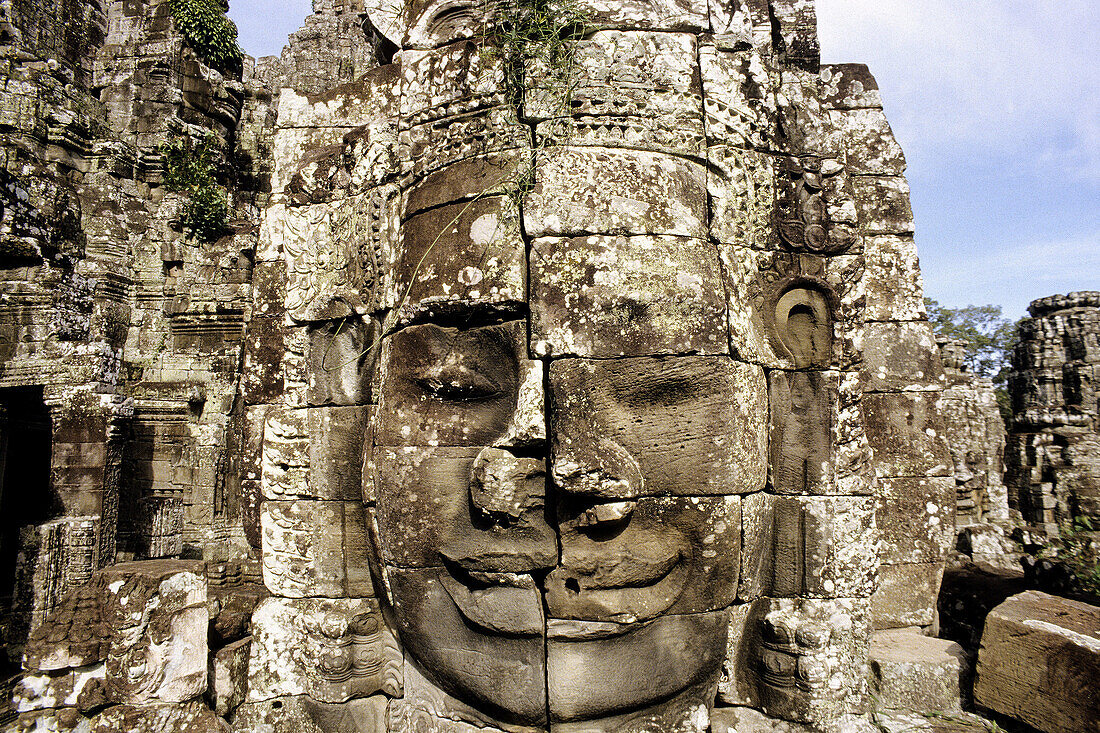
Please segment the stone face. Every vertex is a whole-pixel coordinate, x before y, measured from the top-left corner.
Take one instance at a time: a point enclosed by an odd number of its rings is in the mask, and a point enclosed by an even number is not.
[[[1031,316],[1019,325],[1020,342],[1011,355],[1012,372],[1008,384],[1013,413],[1005,454],[1010,507],[1019,510],[1027,521],[1055,530],[1058,524],[1070,523],[1078,516],[1093,518],[1100,516],[1100,441],[1097,437],[1097,365],[1100,361],[1100,293],[1089,291],[1035,300],[1029,309]]]
[[[0,497],[0,564],[18,561],[7,652],[26,661],[17,696],[22,729],[566,733],[689,733],[766,727],[832,731],[864,729],[869,630],[931,623],[958,492],[996,462],[946,451],[944,377],[925,316],[903,157],[885,118],[875,79],[861,65],[820,66],[813,0],[582,0],[572,20],[524,6],[453,0],[320,0],[281,56],[211,67],[189,44],[168,0],[63,1],[49,13],[22,0],[0,6]],[[228,206],[225,230],[204,234],[187,225],[200,201],[175,187],[168,145],[207,150]],[[1027,439],[1047,457],[1062,449],[1061,496],[1090,497],[1087,424],[1077,421]],[[1088,396],[1096,377],[1073,345],[1062,377],[1069,390]],[[501,45],[533,21],[565,22],[513,53]]]
[[[1096,679],[1100,644],[1100,608],[1032,591],[1028,591],[1012,597],[993,610],[987,618],[978,657],[974,695],[977,704],[1052,733],[1086,730],[1100,721],[1100,713],[1091,682]]]

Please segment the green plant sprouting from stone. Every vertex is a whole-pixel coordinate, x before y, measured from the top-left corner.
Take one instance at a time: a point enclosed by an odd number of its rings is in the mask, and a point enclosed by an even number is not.
[[[534,101],[540,105],[540,110],[553,115],[567,112],[575,77],[575,57],[573,41],[589,31],[588,17],[570,0],[508,0],[493,9],[482,40],[482,50],[489,61],[500,60],[502,67],[502,90],[508,103],[520,116],[526,112],[524,104]]]
[[[163,184],[168,190],[186,195],[187,200],[181,220],[182,227],[192,238],[206,242],[214,240],[226,231],[228,219],[228,195],[225,189],[217,183],[215,137],[208,133],[200,142],[194,143],[189,136],[182,136],[162,145],[160,150],[164,157],[164,173]]]
[[[1078,516],[1071,523],[1067,523],[1060,528],[1059,536],[1052,541],[1042,554],[1060,563],[1071,579],[1073,590],[1093,595],[1100,596],[1100,539],[1091,520],[1085,516]]]
[[[220,5],[214,0],[169,0],[169,6],[177,28],[182,33],[188,44],[205,63],[221,71],[239,65],[242,59],[242,52],[237,40],[238,32],[236,25],[228,18]]]

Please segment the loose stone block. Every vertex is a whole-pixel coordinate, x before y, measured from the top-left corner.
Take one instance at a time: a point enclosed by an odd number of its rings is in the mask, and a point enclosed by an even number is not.
[[[825,598],[870,596],[879,562],[876,552],[878,536],[874,526],[873,500],[869,497],[792,497],[760,493],[745,497],[742,511],[744,543],[739,599],[750,600],[761,596]]]
[[[551,151],[536,162],[534,190],[527,197],[524,209],[524,228],[529,237],[576,236],[588,234],[623,235],[668,235],[701,238],[706,236],[706,174],[701,165],[670,156],[655,153],[599,148],[567,147]]]
[[[725,309],[717,252],[704,240],[661,237],[590,237],[566,239],[537,238],[531,248],[532,351],[539,356],[644,356],[668,353],[728,353],[728,342],[722,326]]]
[[[227,717],[245,701],[249,686],[249,663],[252,639],[248,637],[234,642],[218,650],[213,656],[210,673],[211,679],[210,697],[212,698],[212,707],[218,716]]]
[[[307,694],[317,701],[336,703],[381,692],[393,696],[400,695],[402,659],[395,641],[383,622],[378,603],[375,599],[294,599],[270,598],[260,603],[253,615],[253,637],[248,665],[248,703],[254,703],[281,697]]]
[[[872,598],[875,629],[890,629],[914,626],[928,627],[935,623],[936,613],[936,600],[943,575],[944,563],[938,562],[907,564],[884,564],[879,567],[877,587]]]
[[[622,500],[641,496],[742,494],[762,489],[766,477],[765,388],[761,369],[722,357],[675,357],[667,359],[639,358],[607,361],[566,359],[552,362],[549,380],[553,409],[551,419],[551,470],[555,483],[567,491],[599,499]]]
[[[935,408],[938,393],[882,393],[866,394],[863,400],[868,439],[874,452],[877,471],[881,477],[926,476],[949,476],[952,461],[942,434],[942,421]]]
[[[871,676],[871,691],[880,708],[939,714],[960,712],[964,686],[969,672],[970,662],[963,648],[955,642],[926,636],[913,629],[896,629],[876,632],[871,637],[869,652]]]
[[[367,559],[366,519],[362,503],[353,501],[319,501],[302,499],[290,501],[264,501],[261,510],[261,529],[263,545],[263,569],[264,583],[273,593],[294,598],[313,596],[343,597],[374,595]]]
[[[821,65],[820,76],[824,87],[823,104],[830,109],[873,109],[882,107],[882,100],[877,82],[865,64],[848,63]]]
[[[1100,721],[1100,701],[1096,699],[1094,683],[1100,673],[1100,608],[1034,591],[1028,591],[1012,597],[994,609],[986,619],[977,665],[974,695],[978,705],[1027,723],[1042,731],[1054,733],[1088,730]]]

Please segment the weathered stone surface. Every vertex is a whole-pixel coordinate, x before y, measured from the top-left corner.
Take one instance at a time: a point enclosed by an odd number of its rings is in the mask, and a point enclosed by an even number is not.
[[[1096,698],[1093,683],[1100,671],[1100,608],[1034,591],[1028,591],[1012,597],[996,608],[987,616],[977,663],[974,696],[977,704],[1052,733],[1086,730],[1100,722],[1100,703]]]
[[[309,498],[330,501],[353,501],[361,498],[361,458],[367,425],[368,407],[327,407],[304,410],[268,411],[264,425],[262,489],[265,499]]]
[[[268,731],[272,733],[325,733],[336,730],[351,733],[384,733],[387,729],[387,708],[390,703],[389,698],[380,695],[355,699],[344,703],[322,703],[307,696],[285,697],[242,704],[233,717],[231,730],[246,733],[258,731]]]
[[[936,409],[936,393],[918,393],[878,393],[865,395],[863,402],[866,419],[868,440],[875,453],[876,469],[881,477],[945,476],[949,474],[951,462],[945,441],[939,431],[943,427]]]
[[[946,387],[946,380],[931,326],[926,322],[904,323],[867,323],[864,337],[865,373],[867,377],[866,391],[873,392],[937,391]]]
[[[532,349],[537,356],[564,356],[601,357],[699,353],[728,353],[728,342],[723,325],[725,314],[724,294],[717,254],[712,246],[700,239],[640,237],[591,237],[564,239],[536,238],[531,249]]]
[[[750,600],[761,596],[822,598],[870,596],[879,559],[877,552],[878,535],[874,523],[873,503],[871,497],[792,497],[759,493],[744,498],[742,510],[744,540],[739,599]]]
[[[642,496],[740,494],[762,489],[766,476],[765,397],[762,369],[720,357],[684,357],[667,360],[643,358],[608,361],[586,360],[559,360],[551,364],[549,382],[552,391],[551,446],[551,469],[555,482],[567,491],[599,499],[624,500]]]
[[[869,650],[869,661],[871,673],[871,692],[880,708],[930,713],[959,713],[971,663],[962,647],[955,642],[926,636],[913,629],[896,629],[872,634]]]
[[[765,599],[752,605],[736,630],[732,627],[719,698],[723,703],[756,707],[772,717],[800,723],[811,723],[817,728],[834,729],[845,716],[863,712],[866,698],[867,653],[870,637],[870,605],[867,599],[802,600],[793,599]]]
[[[562,556],[558,567],[546,578],[546,608],[554,618],[623,623],[649,619],[661,614],[695,614],[723,609],[734,602],[741,550],[741,497],[659,498],[645,497],[622,508],[630,524],[612,540],[597,540],[588,535],[601,508],[614,505],[581,506],[559,505],[559,530]]]
[[[535,119],[546,119],[536,126],[536,140],[541,144],[563,144],[636,149],[671,153],[699,158],[703,156],[704,144],[699,77],[695,65],[697,40],[694,34],[600,31],[570,46],[573,55],[567,110],[563,105],[562,93],[552,81],[535,80],[525,91],[525,115]]]
[[[401,693],[401,655],[389,630],[385,627],[377,601],[373,599],[292,599],[272,598],[262,602],[253,615],[253,637],[248,665],[247,702],[254,703],[288,696],[307,695],[320,702],[338,703],[380,692],[395,696]]]
[[[882,543],[880,554],[883,562],[888,564],[933,562],[946,556],[955,543],[954,485],[952,478],[880,478],[880,492],[876,499],[876,524],[881,530]]]
[[[367,543],[365,513],[361,501],[319,501],[303,499],[290,501],[264,501],[261,510],[261,522],[264,584],[274,593],[294,598],[317,596],[339,597],[373,595],[372,582],[367,562]]]
[[[929,627],[935,622],[936,601],[944,570],[943,562],[909,564],[884,564],[879,567],[878,584],[873,596],[874,623],[875,629],[892,629],[913,626]]]
[[[199,702],[181,704],[123,705],[112,707],[94,717],[90,724],[89,733],[112,733],[125,730],[135,733],[157,733],[168,730],[177,731],[181,733],[227,733],[230,729],[228,724]]]
[[[210,674],[210,695],[215,713],[225,719],[245,701],[250,682],[249,671],[252,638],[248,637],[234,642],[217,651],[212,658]]]
[[[534,188],[524,203],[524,230],[530,237],[553,236],[579,236],[589,234],[624,235],[668,235],[701,238],[706,236],[706,176],[702,166],[675,157],[646,152],[596,148],[569,147],[551,150],[536,164]]]

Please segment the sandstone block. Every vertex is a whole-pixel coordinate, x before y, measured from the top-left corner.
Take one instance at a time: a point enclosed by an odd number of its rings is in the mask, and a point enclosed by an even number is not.
[[[1095,681],[1100,678],[1100,608],[1034,591],[1027,591],[1010,598],[992,611],[986,619],[977,665],[974,698],[978,705],[1027,723],[1046,733],[1069,733],[1096,729],[1100,724],[1100,700],[1096,693]]]
[[[926,317],[922,279],[920,273],[916,246],[911,238],[891,235],[865,236],[866,282],[866,318],[870,321],[913,321]]]
[[[954,480],[948,477],[934,478],[884,478],[879,481],[880,491],[876,498],[876,522],[881,534],[882,542],[880,553],[883,562],[889,564],[936,562],[946,557],[955,542],[954,499],[955,489]]]
[[[793,497],[759,493],[745,497],[742,513],[744,541],[739,599],[750,600],[763,595],[780,597],[801,596],[814,598],[859,597],[870,596],[878,563],[877,534],[874,527],[873,502],[870,497]]]
[[[528,196],[524,210],[524,229],[530,237],[596,235],[668,235],[701,238],[706,237],[706,173],[701,165],[670,156],[644,152],[599,148],[568,147],[553,150],[537,163],[535,188]]]
[[[631,499],[641,496],[742,494],[762,489],[766,476],[766,404],[762,369],[723,357],[677,357],[666,359],[637,358],[618,360],[561,360],[551,363],[549,382],[554,406],[551,425],[551,470],[557,483],[568,490],[614,500]]]
[[[875,629],[891,629],[918,626],[926,627],[934,624],[936,619],[936,601],[945,565],[941,562],[906,564],[884,564],[879,567],[878,586],[872,598]]]
[[[776,121],[776,104],[773,78],[765,67],[759,53],[753,50],[731,52],[703,44],[698,52],[704,93],[708,142],[746,149],[766,149],[768,140],[774,137]]]
[[[930,324],[926,322],[894,323],[875,323],[867,323],[864,338],[866,391],[872,392],[921,391],[943,390],[947,385],[938,347]]]
[[[272,598],[261,602],[253,616],[253,634],[249,660],[247,702],[256,703],[286,696],[307,695],[318,701],[337,703],[383,691],[390,695],[399,695],[401,690],[400,651],[383,622],[377,601],[373,599],[294,599]]]
[[[725,305],[717,253],[702,239],[639,237],[592,237],[565,239],[537,238],[531,249],[532,344],[535,355],[601,357],[697,353],[728,354],[728,340],[724,329]]]
[[[229,716],[245,699],[249,688],[249,663],[252,639],[248,637],[234,642],[220,649],[212,656],[210,673],[211,685],[209,694],[212,699],[212,706],[216,714],[224,718]]]
[[[880,477],[948,476],[952,462],[942,434],[942,421],[936,409],[937,393],[910,393],[873,393],[864,395],[863,401],[868,440],[874,452],[876,469]]]
[[[374,595],[367,561],[366,513],[361,502],[319,501],[310,500],[278,501],[267,500],[261,505],[261,523],[264,584],[274,593],[290,597],[324,596],[333,597]]]
[[[969,672],[970,662],[961,646],[951,641],[925,636],[915,629],[895,629],[875,632],[871,637],[869,660],[871,672],[871,690],[880,708],[929,713],[960,713],[965,679]]]
[[[740,247],[760,250],[775,246],[778,238],[772,223],[777,216],[777,183],[774,158],[766,154],[722,144],[711,144],[707,151],[708,169],[707,184],[712,210],[709,236],[716,241]]]
[[[269,733],[325,733],[336,730],[352,733],[387,733],[387,711],[390,698],[380,695],[354,699],[344,703],[323,703],[306,696],[281,697],[263,701],[244,703],[236,712],[232,721],[232,730],[242,733],[255,733],[260,730]]]

